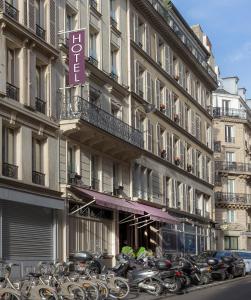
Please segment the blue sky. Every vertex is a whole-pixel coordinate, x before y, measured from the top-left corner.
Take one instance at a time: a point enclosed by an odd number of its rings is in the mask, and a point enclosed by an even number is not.
[[[248,98],[251,98],[251,15],[251,0],[174,0],[172,1],[187,21],[189,25],[200,24],[203,30],[209,37],[213,46],[213,50],[217,63],[220,67],[222,77],[237,75],[240,79],[239,83],[239,87],[245,87],[247,90],[247,94]]]

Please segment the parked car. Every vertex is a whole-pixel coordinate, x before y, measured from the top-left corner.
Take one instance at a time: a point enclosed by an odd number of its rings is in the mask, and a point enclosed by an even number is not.
[[[245,264],[246,269],[246,273],[251,273],[251,251],[239,250],[234,250],[233,252],[238,254],[243,260]]]

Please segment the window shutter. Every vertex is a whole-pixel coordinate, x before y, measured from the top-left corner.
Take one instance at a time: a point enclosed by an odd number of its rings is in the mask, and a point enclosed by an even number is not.
[[[193,201],[192,199],[193,203],[192,212],[195,213],[196,207],[196,193],[195,189],[192,189],[192,195],[193,199],[192,197]]]
[[[171,111],[170,98],[170,94],[168,89],[166,87],[165,90],[165,99],[166,97],[165,102],[165,107],[166,105],[165,110],[165,114],[168,115],[166,116],[170,118],[171,116]]]
[[[191,111],[191,133],[194,137],[196,133],[195,118],[195,112],[193,111]]]
[[[164,46],[165,63],[165,70],[169,75],[170,73],[170,47],[167,45]]]
[[[172,120],[174,120],[174,116],[176,112],[175,104],[174,97],[175,99],[175,94],[173,91],[172,93],[170,101],[171,99],[171,112]]]
[[[28,90],[29,100],[29,106],[35,109],[35,101],[36,83],[36,79],[34,75],[35,70],[36,66],[36,56],[32,49],[28,49],[28,64],[29,68],[28,79],[29,82],[28,86],[29,92]]]
[[[160,130],[160,126],[161,125],[157,124],[157,155],[160,155],[161,151],[160,146],[160,141],[161,137],[160,134],[161,136]]]
[[[182,141],[180,141],[180,165],[183,169],[184,167],[185,155],[184,142]]]
[[[29,0],[28,9],[29,23],[28,21],[29,27],[31,30],[35,30],[35,21],[36,23],[35,18],[35,0]]]
[[[47,38],[54,47],[56,44],[56,5],[55,0],[50,0],[49,3],[49,19],[50,17],[49,24],[50,24],[49,31],[49,39],[47,36]]]
[[[0,0],[0,11],[3,11],[1,12],[5,11],[5,0]]]
[[[23,3],[23,10],[24,8],[23,13],[23,24],[26,26],[28,26],[28,22],[27,9],[27,0],[24,0]]]
[[[153,127],[149,119],[147,121],[147,150],[151,152],[152,152],[152,147],[153,131]]]
[[[188,196],[188,187],[185,183],[183,186],[183,210],[188,211],[188,202],[187,204]]]
[[[154,171],[153,170],[152,177],[152,184],[153,194],[153,198],[154,202],[161,203],[163,202],[161,191],[161,186],[160,177],[158,173]]]
[[[140,86],[140,80],[139,69],[139,65],[138,61],[135,61],[135,93],[138,94],[139,94]]]
[[[173,208],[176,207],[176,195],[177,187],[177,183],[175,179],[172,179],[171,199],[172,206]]]
[[[156,99],[156,105],[157,109],[160,109],[160,82],[157,78],[155,83]]]
[[[193,173],[195,176],[197,173],[197,163],[196,154],[196,150],[194,149],[192,149],[192,159]]]
[[[166,150],[165,148],[166,152],[166,160],[169,161],[170,161],[171,157],[170,148],[171,150],[170,139],[170,134],[167,130],[166,133]]]
[[[171,48],[169,48],[169,58],[170,70],[170,74],[169,72],[170,76],[173,76],[174,72],[174,68],[173,57],[173,50],[172,52]]]
[[[139,41],[139,27],[138,16],[136,13],[134,16],[134,40],[138,45]]]
[[[146,73],[146,98],[147,102],[152,103],[152,82],[150,73],[147,70]]]
[[[145,24],[145,49],[148,54],[151,55],[151,40],[150,33],[150,29],[148,25],[149,24]]]

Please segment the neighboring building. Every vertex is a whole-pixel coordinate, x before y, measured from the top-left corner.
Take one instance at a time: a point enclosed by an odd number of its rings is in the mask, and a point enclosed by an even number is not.
[[[140,202],[164,208],[169,212],[182,220],[181,224],[174,226],[165,226],[160,229],[163,248],[168,251],[187,252],[197,253],[206,249],[213,248],[213,233],[211,221],[214,217],[213,184],[213,153],[211,132],[212,128],[212,91],[217,88],[217,76],[207,62],[210,57],[209,53],[171,2],[166,10],[161,1],[150,1],[136,0],[130,2],[131,73],[130,71],[131,87],[132,119],[134,126],[144,133],[144,146],[145,152],[134,162],[133,179],[133,196]],[[151,226],[139,232],[139,241],[146,243],[150,248],[160,241],[152,237],[150,232],[155,230]],[[146,113],[142,105],[149,103],[157,107],[155,112],[150,114]]]
[[[251,146],[250,142],[251,136],[251,112],[246,102],[245,88],[238,88],[238,83],[239,79],[235,76],[221,79],[221,84],[213,95],[214,115],[214,127],[215,175],[215,196],[217,232],[217,248],[228,250],[230,249],[251,250],[251,184],[250,180],[251,176]]]
[[[58,133],[59,127],[56,118],[56,110],[55,61],[59,55],[56,42],[56,18],[55,13],[57,4],[52,0],[44,1],[43,6],[41,1],[20,1],[15,1],[15,7],[6,1],[0,1],[0,128],[0,260],[20,261],[24,274],[40,260],[55,260],[60,257],[61,246],[57,228],[61,225],[59,220],[61,212],[64,208],[64,202],[59,191],[58,176],[58,166],[59,162],[58,151]]]

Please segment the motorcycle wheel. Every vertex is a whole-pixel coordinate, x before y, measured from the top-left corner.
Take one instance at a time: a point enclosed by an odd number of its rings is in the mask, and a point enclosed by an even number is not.
[[[147,293],[151,295],[158,296],[162,293],[163,289],[163,287],[159,281],[152,279],[146,279],[145,281],[144,279],[144,284],[148,284],[153,286],[156,289],[152,290],[146,290]]]
[[[223,272],[222,274],[221,272],[220,279],[221,280],[223,281],[226,280],[227,276],[225,272]]]
[[[172,293],[176,293],[180,292],[182,287],[181,283],[179,279],[177,279],[172,283],[170,288],[168,288],[168,291]]]
[[[100,296],[98,287],[93,283],[90,281],[85,281],[82,285],[83,288],[85,292],[86,298],[89,300],[98,300]]]
[[[244,268],[241,275],[243,277],[247,276],[246,275],[246,269]]]
[[[231,273],[229,273],[227,277],[227,278],[231,280],[232,279],[234,279],[234,275]]]
[[[114,284],[115,288],[110,288],[109,295],[110,297],[118,299],[124,299],[129,294],[130,290],[130,288],[127,282],[128,281],[123,278],[117,277],[118,278],[114,278]]]
[[[204,275],[201,276],[201,283],[199,284],[203,285],[206,285],[210,283],[210,277],[209,276],[204,274]]]

